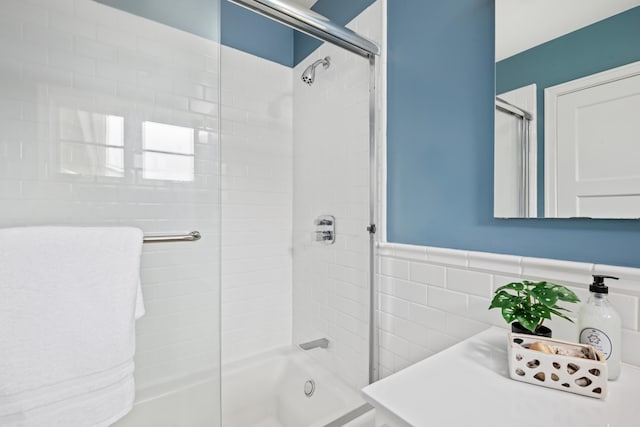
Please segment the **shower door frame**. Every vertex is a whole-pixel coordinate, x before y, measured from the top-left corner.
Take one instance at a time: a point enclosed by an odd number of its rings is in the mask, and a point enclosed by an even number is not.
[[[377,139],[377,113],[376,60],[376,55],[369,55],[369,175],[369,225],[366,230],[370,233],[369,252],[369,355],[369,384],[376,382],[379,378],[379,348],[378,325],[378,298],[375,265],[376,236],[378,225],[377,219],[378,207],[376,202],[378,198]]]
[[[375,256],[377,225],[378,176],[377,159],[377,88],[376,84],[377,70],[377,61],[376,56],[380,56],[380,48],[373,42],[342,26],[335,24],[325,17],[307,9],[279,0],[230,0],[231,2],[325,42],[338,46],[367,59],[369,63],[369,197],[369,224],[365,227],[370,236],[369,245],[369,355],[368,380],[369,384],[379,380],[378,314],[378,306],[377,285],[375,267]]]

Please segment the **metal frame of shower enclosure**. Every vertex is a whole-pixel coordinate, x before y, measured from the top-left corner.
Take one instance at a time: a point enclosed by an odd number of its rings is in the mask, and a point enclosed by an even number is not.
[[[370,235],[370,251],[369,267],[370,271],[369,302],[369,384],[379,380],[379,362],[377,309],[378,305],[375,275],[375,238],[377,219],[376,201],[378,196],[377,187],[377,144],[376,109],[376,58],[380,53],[380,48],[373,42],[342,26],[335,24],[327,18],[308,9],[280,0],[229,0],[232,2],[318,39],[338,46],[369,60],[369,142],[370,164],[370,206],[368,231]]]
[[[534,116],[527,111],[501,98],[496,96],[495,101],[495,105],[497,110],[513,116],[519,120],[520,162],[520,196],[518,202],[519,217],[524,218],[528,218],[532,217],[530,210],[531,204],[530,161],[531,139],[530,134],[531,122]]]
[[[380,49],[376,44],[349,29],[332,22],[327,18],[313,11],[282,0],[229,0],[232,2],[270,18],[276,21],[319,39],[336,45],[366,58],[380,54]]]

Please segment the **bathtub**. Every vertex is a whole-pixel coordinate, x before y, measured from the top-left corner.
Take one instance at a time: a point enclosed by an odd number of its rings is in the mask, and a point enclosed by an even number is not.
[[[110,427],[174,427],[178,426],[191,427],[207,427],[218,426],[220,417],[219,406],[215,403],[219,398],[219,375],[217,370],[197,373],[191,376],[162,383],[136,391],[136,404],[131,412]]]
[[[227,364],[223,367],[222,382],[222,427],[322,427],[364,404],[358,389],[354,390],[312,359],[308,354],[296,348],[289,347],[270,352],[241,361]],[[343,425],[350,427],[374,427],[373,410]],[[313,393],[309,397],[305,394],[312,389]],[[308,381],[313,380],[313,386]],[[311,351],[324,351],[319,349]]]

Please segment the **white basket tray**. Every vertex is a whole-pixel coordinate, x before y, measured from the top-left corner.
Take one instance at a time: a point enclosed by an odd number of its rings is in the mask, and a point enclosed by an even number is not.
[[[509,333],[508,340],[508,356],[510,377],[515,380],[601,399],[606,398],[608,373],[604,356],[590,346],[525,334]],[[595,353],[598,360],[592,360],[576,357],[555,354],[551,354],[527,348],[535,342],[541,342],[547,345],[563,350],[584,348]]]

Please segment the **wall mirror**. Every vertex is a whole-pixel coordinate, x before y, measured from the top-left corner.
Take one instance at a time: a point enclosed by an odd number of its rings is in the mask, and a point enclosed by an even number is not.
[[[494,216],[500,218],[640,218],[640,0],[609,0],[603,1],[565,0],[496,0],[496,86],[494,164]]]

